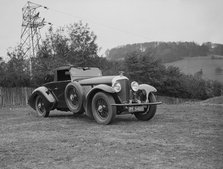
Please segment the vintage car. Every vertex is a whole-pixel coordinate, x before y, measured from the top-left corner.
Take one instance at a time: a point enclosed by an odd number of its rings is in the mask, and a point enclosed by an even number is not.
[[[157,106],[162,102],[157,102],[154,94],[157,90],[153,87],[147,84],[139,84],[135,81],[130,82],[128,78],[122,74],[115,76],[102,76],[102,72],[99,68],[91,67],[83,67],[66,66],[58,68],[54,72],[54,81],[46,83],[34,90],[29,98],[28,103],[32,108],[36,110],[38,116],[47,117],[51,111],[55,109],[65,111],[70,111],[77,115],[79,115],[85,112],[87,116],[95,119],[98,124],[108,124],[118,115],[126,113],[134,114],[137,119],[142,120],[150,120],[155,115]]]

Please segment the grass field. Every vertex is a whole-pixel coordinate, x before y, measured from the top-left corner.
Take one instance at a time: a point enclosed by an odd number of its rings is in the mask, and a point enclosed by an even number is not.
[[[147,168],[203,168],[201,169],[209,168],[219,169],[223,168],[223,106],[194,103],[187,104],[171,105],[164,105],[159,106],[157,113],[151,121],[147,122],[143,122],[136,120],[134,116],[128,115],[117,117],[113,124],[107,126],[99,125],[94,121],[89,119],[85,116],[75,117],[70,113],[65,113],[57,111],[52,112],[49,118],[40,118],[35,115],[34,111],[27,107],[23,108],[6,108],[0,109],[0,169],[32,169],[36,168],[45,169],[81,168],[85,169],[90,168],[95,168],[99,169],[106,168],[116,169],[120,168],[127,169],[136,168],[140,169]]]
[[[207,57],[189,57],[185,58],[182,60],[177,61],[165,64],[167,66],[174,66],[179,67],[182,72],[186,74],[192,74],[192,75],[202,70],[202,78],[203,78],[207,80],[216,80],[223,83],[223,56],[216,57],[214,60],[213,57],[209,56],[205,56]]]

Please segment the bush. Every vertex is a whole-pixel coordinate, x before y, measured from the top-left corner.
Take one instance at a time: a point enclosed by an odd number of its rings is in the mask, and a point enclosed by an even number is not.
[[[140,53],[134,52],[126,56],[125,61],[125,66],[127,74],[130,78],[130,80],[136,80],[141,83],[147,83],[157,88],[158,94],[167,96],[183,98],[198,99],[206,99],[210,97],[216,96],[220,96],[223,90],[223,86],[220,82],[212,81],[206,81],[202,79],[197,76],[187,75],[183,74],[177,67],[170,66],[166,68],[159,60],[154,59],[154,57],[143,55]]]

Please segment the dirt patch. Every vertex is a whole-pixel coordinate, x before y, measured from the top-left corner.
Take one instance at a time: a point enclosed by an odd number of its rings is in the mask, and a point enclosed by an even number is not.
[[[24,169],[29,169],[38,168],[42,169],[61,168],[125,168],[190,168],[223,168],[223,114],[222,107],[216,106],[204,106],[197,104],[181,104],[179,105],[162,105],[158,107],[157,113],[151,121],[143,122],[136,120],[134,116],[128,115],[118,116],[112,125],[105,126],[99,125],[94,121],[89,119],[85,116],[73,117],[71,113],[66,113],[58,111],[53,111],[48,118],[42,118],[36,117],[34,111],[29,108],[0,109],[0,168],[7,169],[19,168]]]

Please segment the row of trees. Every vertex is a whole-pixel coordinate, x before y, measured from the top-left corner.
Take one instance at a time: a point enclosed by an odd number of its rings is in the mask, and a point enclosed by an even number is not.
[[[223,55],[223,45],[221,44],[213,44],[209,42],[208,43],[204,43],[200,45],[194,42],[149,42],[145,43],[141,43],[122,46],[111,49],[106,51],[106,57],[111,60],[118,60],[116,59],[122,60],[125,58],[126,54],[136,51],[144,53],[146,53],[150,52],[151,55],[159,59],[164,63],[170,62],[174,61],[179,60],[185,57],[204,56],[211,55],[209,54],[216,55]]]
[[[46,37],[41,46],[35,58],[31,58],[32,66],[32,77],[30,77],[29,61],[24,57],[24,53],[20,46],[7,53],[10,59],[7,63],[3,62],[0,65],[1,72],[0,81],[0,86],[10,87],[19,86],[37,86],[43,83],[45,75],[54,69],[60,66],[71,64],[77,66],[87,66],[85,65],[94,66],[98,66],[102,60],[107,60],[104,58],[102,58],[97,55],[98,47],[96,43],[95,44],[96,36],[93,32],[91,32],[87,24],[80,23],[76,23],[54,30],[51,26],[46,35]]]
[[[154,56],[153,50],[146,49],[144,52],[137,50],[125,53],[122,60],[111,60],[97,55],[98,47],[96,43],[96,35],[91,31],[87,25],[80,22],[54,30],[50,28],[36,58],[32,58],[32,77],[28,76],[30,75],[28,63],[30,61],[23,58],[24,54],[22,50],[19,46],[7,54],[11,58],[7,63],[0,61],[0,86],[8,87],[25,86],[31,86],[36,87],[44,83],[44,77],[57,67],[71,64],[77,66],[92,66],[101,68],[104,75],[111,75],[118,74],[119,71],[124,70],[125,74],[132,80],[135,80],[141,83],[147,83],[155,86],[161,95],[165,95],[177,97],[203,99],[214,96],[220,95],[223,87],[219,82],[205,81],[198,77],[183,75],[178,68],[172,67],[167,68],[162,64],[161,60]]]

